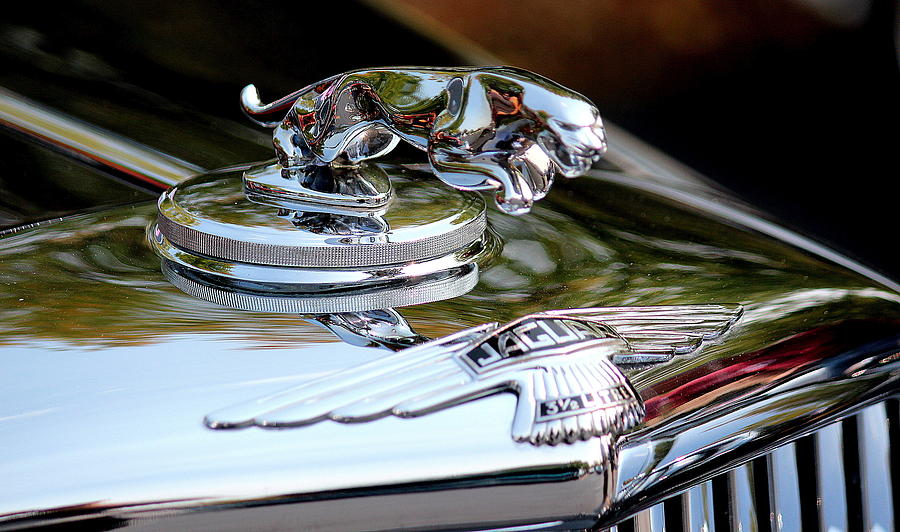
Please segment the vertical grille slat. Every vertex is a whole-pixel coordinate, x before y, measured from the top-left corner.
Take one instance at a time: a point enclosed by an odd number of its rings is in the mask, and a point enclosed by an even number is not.
[[[864,530],[876,532],[889,532],[894,530],[893,515],[893,499],[890,472],[890,449],[888,437],[889,431],[887,413],[884,403],[865,408],[858,416],[858,431],[862,509]]]
[[[770,515],[771,529],[775,532],[794,532],[801,530],[800,513],[800,506],[795,445],[788,444],[778,448],[768,456],[770,499],[771,511]]]
[[[806,531],[837,532],[891,532],[898,527],[900,480],[900,399],[892,398],[859,411],[855,414],[830,424],[810,434],[669,498],[620,524],[620,532],[674,532],[728,530],[743,532],[789,532]]]
[[[843,460],[834,458],[843,456],[843,435],[840,423],[834,423],[815,433],[814,437],[815,445],[815,459],[820,530],[824,532],[841,531],[847,530],[848,525],[846,491],[846,480]]]
[[[639,513],[635,518],[635,532],[666,532],[665,512],[663,504],[659,504]]]
[[[894,523],[895,527],[900,526],[900,503],[897,503],[896,499],[900,498],[900,400],[895,399],[885,402],[888,413],[889,425],[889,441],[891,452],[891,476],[893,484],[893,493],[895,501],[894,508]]]
[[[731,530],[742,532],[756,532],[760,529],[756,518],[758,512],[754,490],[754,476],[751,464],[748,463],[738,467],[728,473],[729,507]]]
[[[692,532],[715,532],[714,514],[713,493],[712,481],[707,481],[688,490],[683,496],[683,517],[685,526],[685,530]]]

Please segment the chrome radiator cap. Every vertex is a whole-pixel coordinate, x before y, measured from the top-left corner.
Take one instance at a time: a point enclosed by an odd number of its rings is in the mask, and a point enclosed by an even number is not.
[[[382,208],[342,208],[318,204],[274,200],[245,188],[240,172],[227,172],[202,175],[183,182],[163,194],[158,203],[159,216],[153,239],[162,252],[164,239],[176,247],[199,256],[222,261],[250,265],[333,270],[383,267],[433,259],[451,254],[480,240],[486,228],[485,205],[480,196],[451,189],[407,172],[394,178],[393,190]],[[368,173],[387,179],[387,174],[378,167],[367,165]]]

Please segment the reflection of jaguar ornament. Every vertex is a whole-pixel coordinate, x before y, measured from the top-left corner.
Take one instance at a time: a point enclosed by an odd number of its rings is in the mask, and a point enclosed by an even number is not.
[[[435,175],[447,184],[463,190],[497,189],[497,203],[504,211],[514,214],[528,213],[533,202],[545,196],[557,172],[571,178],[582,174],[607,151],[605,132],[597,109],[584,97],[542,76],[514,67],[450,68],[410,67],[359,70],[337,75],[302,89],[269,104],[262,104],[255,86],[249,85],[241,92],[243,110],[256,122],[275,129],[273,140],[279,162],[286,169],[302,169],[314,164],[353,163],[387,154],[402,140],[427,151]]]

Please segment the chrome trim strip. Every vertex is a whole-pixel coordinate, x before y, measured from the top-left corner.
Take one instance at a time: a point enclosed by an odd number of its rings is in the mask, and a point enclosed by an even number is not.
[[[540,530],[544,531],[553,530],[563,530],[566,525],[564,521],[551,521],[553,522],[540,523],[529,525],[513,526],[509,527],[485,529],[479,532],[527,532]]]
[[[159,188],[165,188],[203,171],[201,167],[159,152],[149,147],[76,119],[58,111],[40,104],[6,89],[0,86],[0,124],[61,149],[75,156],[119,171]]]
[[[828,532],[846,530],[848,525],[845,470],[843,460],[843,432],[841,423],[834,423],[817,432],[814,436],[816,453],[815,458],[817,481],[817,492],[820,527],[821,532]]]
[[[890,474],[891,468],[890,444],[888,438],[888,420],[885,404],[881,403],[866,408],[858,415],[859,439],[860,476],[864,529],[868,531],[881,531],[886,532],[894,530],[893,515],[893,498]]]
[[[747,532],[759,530],[758,519],[758,507],[754,492],[754,477],[751,464],[749,463],[738,467],[728,473],[729,499],[729,509],[731,526],[732,530]]]
[[[688,490],[682,497],[684,521],[684,529],[693,532],[715,532],[713,494],[712,485],[712,481],[707,481]]]

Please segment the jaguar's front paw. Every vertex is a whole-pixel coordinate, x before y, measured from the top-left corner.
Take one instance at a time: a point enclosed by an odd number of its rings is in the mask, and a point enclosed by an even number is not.
[[[552,184],[556,168],[544,151],[536,143],[529,143],[514,152],[504,151],[492,151],[473,153],[444,148],[431,150],[430,157],[436,176],[449,185],[462,190],[496,190],[496,202],[499,208],[508,214],[519,215],[529,212],[534,202],[544,197]]]
[[[546,154],[538,145],[533,143],[525,149],[521,150],[511,155],[504,166],[505,174],[505,179],[501,179],[501,187],[497,190],[496,201],[499,208],[508,214],[519,215],[529,213],[533,203],[545,197],[553,182],[556,169],[550,158]]]

